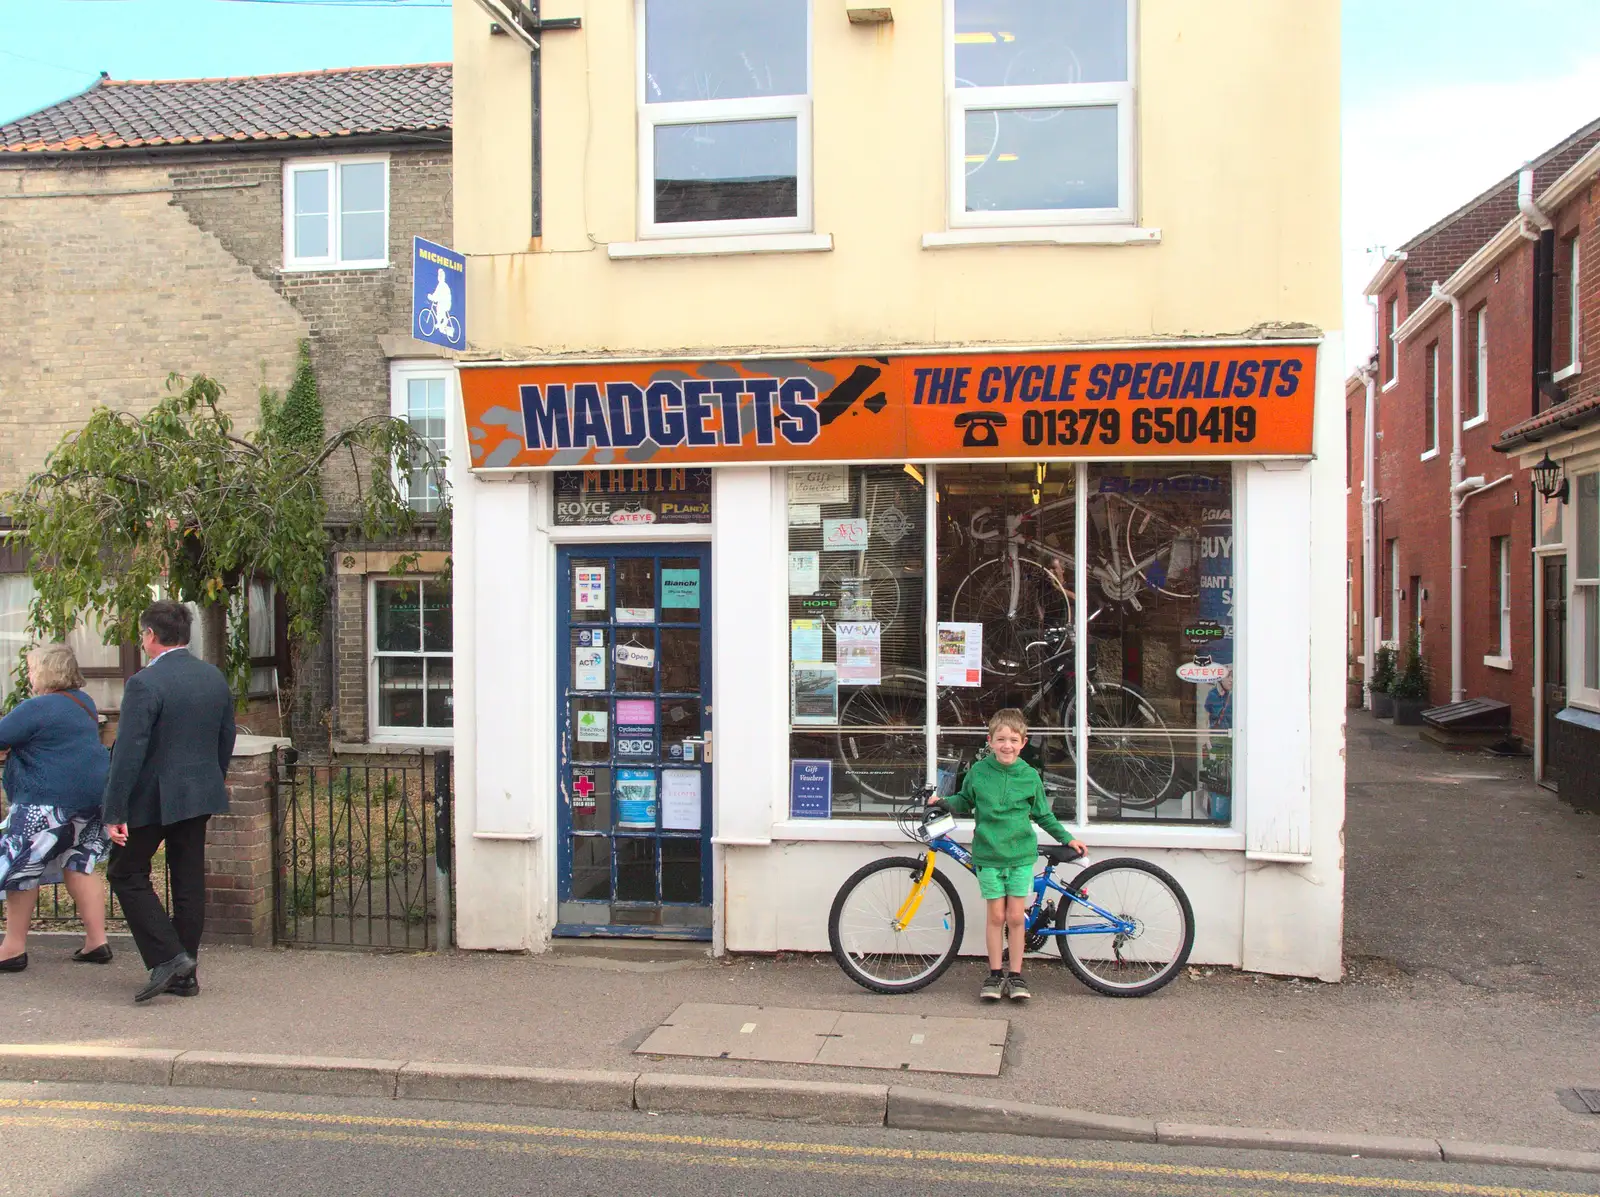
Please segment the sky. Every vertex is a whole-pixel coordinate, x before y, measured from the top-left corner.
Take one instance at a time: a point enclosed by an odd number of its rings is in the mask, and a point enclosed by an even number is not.
[[[1361,293],[1383,255],[1600,113],[1600,0],[1343,0],[1343,257],[1347,359],[1353,365],[1371,352],[1371,318]],[[0,0],[0,124],[88,87],[102,69],[116,78],[166,78],[247,74],[372,64],[448,60],[452,48],[447,0],[342,0],[314,5],[274,0]]]

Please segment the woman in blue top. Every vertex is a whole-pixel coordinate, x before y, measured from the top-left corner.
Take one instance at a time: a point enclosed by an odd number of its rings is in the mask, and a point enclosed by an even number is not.
[[[2,780],[11,808],[0,830],[0,889],[5,895],[5,934],[0,946],[0,972],[19,972],[27,967],[26,939],[39,885],[64,881],[85,927],[85,945],[72,956],[78,962],[107,963],[113,958],[105,933],[106,897],[103,882],[93,874],[95,866],[109,851],[109,840],[100,818],[100,805],[109,767],[109,755],[100,740],[98,716],[71,648],[61,643],[38,647],[28,655],[29,682],[34,694],[0,721],[0,748],[10,749]]]

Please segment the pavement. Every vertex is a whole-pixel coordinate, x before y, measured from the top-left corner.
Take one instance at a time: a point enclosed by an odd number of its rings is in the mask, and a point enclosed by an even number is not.
[[[1358,713],[1351,713],[1347,980],[1337,986],[1195,968],[1153,997],[1121,1002],[1089,993],[1058,965],[1034,968],[1032,1004],[1004,1009],[1011,1031],[999,1077],[885,1074],[874,1070],[641,1056],[632,1051],[683,1001],[955,1016],[1000,1016],[975,1002],[982,965],[963,961],[927,992],[892,999],[869,994],[848,981],[829,957],[705,957],[662,946],[590,945],[542,956],[477,953],[386,955],[206,948],[201,998],[130,1002],[143,973],[128,949],[108,968],[69,964],[71,939],[37,938],[26,973],[3,975],[10,1043],[132,1047],[162,1050],[350,1058],[447,1064],[602,1072],[629,1077],[630,1093],[668,1076],[876,1086],[888,1110],[894,1083],[905,1078],[969,1124],[1020,1104],[1170,1126],[1253,1128],[1256,1142],[1287,1130],[1332,1136],[1379,1136],[1589,1153],[1600,1168],[1600,1117],[1563,1106],[1574,1086],[1600,1087],[1600,818],[1577,814],[1528,780],[1527,762],[1447,753]]]

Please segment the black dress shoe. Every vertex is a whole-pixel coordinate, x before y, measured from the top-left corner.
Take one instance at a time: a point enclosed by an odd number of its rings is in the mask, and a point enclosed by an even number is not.
[[[167,992],[173,995],[181,997],[196,997],[201,993],[197,975],[191,974],[186,978],[175,978],[168,988]]]
[[[134,999],[136,1003],[143,1003],[154,997],[172,990],[175,982],[193,977],[196,967],[196,960],[185,952],[150,969],[149,974],[149,982],[137,992]]]
[[[17,972],[24,971],[28,965],[28,954],[24,952],[17,956],[0,960],[0,972]]]
[[[107,943],[89,951],[80,948],[73,953],[71,960],[78,963],[107,964],[112,961],[113,957],[111,946]]]

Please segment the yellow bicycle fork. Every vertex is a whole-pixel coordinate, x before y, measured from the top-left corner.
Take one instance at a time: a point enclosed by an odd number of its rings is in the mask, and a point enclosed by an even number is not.
[[[917,912],[934,872],[936,854],[931,851],[925,854],[923,871],[897,912],[892,923],[893,930],[897,932],[905,930]]]

